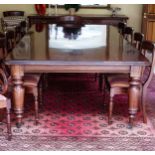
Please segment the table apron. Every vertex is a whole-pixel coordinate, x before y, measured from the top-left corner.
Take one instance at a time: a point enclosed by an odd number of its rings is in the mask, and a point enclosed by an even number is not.
[[[23,68],[24,73],[25,72],[32,73],[129,73],[130,71],[131,66],[65,66],[59,65],[55,66],[45,65],[27,65],[23,66]]]

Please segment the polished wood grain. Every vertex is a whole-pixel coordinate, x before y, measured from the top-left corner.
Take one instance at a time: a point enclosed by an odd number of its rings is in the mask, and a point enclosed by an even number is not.
[[[138,103],[136,94],[139,94],[139,90],[141,71],[144,66],[148,66],[150,64],[148,60],[134,47],[130,43],[123,39],[122,35],[119,34],[117,27],[113,26],[92,24],[83,26],[79,29],[75,29],[67,30],[67,35],[63,27],[62,27],[56,23],[54,24],[44,25],[44,28],[42,32],[35,32],[35,25],[32,26],[27,35],[25,35],[15,48],[11,54],[7,56],[6,63],[11,66],[11,70],[14,84],[14,93],[15,111],[17,115],[17,119],[19,124],[22,122],[23,106],[23,98],[24,94],[22,78],[25,73],[87,73],[129,73],[131,77],[129,96],[130,96],[129,107],[129,116],[130,124],[132,124],[137,111],[137,107]]]
[[[144,37],[147,41],[148,40],[155,42],[155,4],[144,4],[143,7],[143,13],[142,17],[143,15],[142,22],[142,32],[144,33]]]
[[[7,58],[8,62],[12,64],[17,64],[22,65],[20,64],[32,65],[36,66],[41,64],[46,66],[51,65],[50,66],[59,66],[64,65],[64,67],[70,67],[75,68],[79,66],[90,66],[92,69],[95,66],[99,68],[105,65],[111,66],[115,65],[125,67],[131,65],[141,65],[145,66],[147,63],[142,55],[139,54],[139,51],[128,42],[124,40],[120,34],[119,36],[118,30],[115,26],[99,25],[86,25],[82,27],[80,34],[77,39],[71,39],[65,38],[63,28],[54,24],[49,24],[51,25],[46,25],[43,31],[39,33],[35,31],[35,25],[31,27],[28,34],[23,38],[13,51]]]
[[[114,16],[108,15],[93,15],[95,14],[84,15],[81,14],[77,16],[81,16],[83,21],[83,24],[95,24],[93,23],[99,24],[103,24],[116,25],[120,22],[127,22],[128,18],[127,16],[121,15]],[[33,14],[29,16],[28,17],[30,25],[38,23],[55,23],[58,19],[60,16],[64,16],[66,15],[60,15],[62,14],[56,15],[46,15],[42,16],[34,14]]]

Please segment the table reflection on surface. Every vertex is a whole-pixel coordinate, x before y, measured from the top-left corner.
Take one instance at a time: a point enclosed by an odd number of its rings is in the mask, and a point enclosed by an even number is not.
[[[41,61],[46,64],[60,61],[66,63],[69,61],[73,63],[86,63],[93,64],[91,63],[100,64],[106,63],[109,64],[113,61],[117,62],[118,65],[123,62],[126,63],[134,63],[132,62],[140,59],[144,60],[137,50],[128,43],[124,41],[122,37],[118,32],[117,28],[113,26],[103,25],[84,25],[77,29],[70,29],[69,33],[72,37],[66,37],[64,27],[54,24],[44,25],[44,29],[40,32],[35,32],[35,25],[33,25],[26,36],[22,38],[22,39],[13,51],[11,59],[8,55],[8,60],[15,61],[20,61],[26,60],[23,62],[28,63],[32,60],[31,64],[32,63],[37,63],[37,61]],[[74,37],[74,35],[75,34],[78,36]]]
[[[106,36],[107,27],[102,25],[89,25],[83,26],[79,29],[80,28],[69,28],[57,27],[57,25],[53,25],[55,24],[49,26],[49,48],[64,49],[69,52],[69,51],[77,49],[85,49],[98,48],[106,46],[107,43]],[[56,32],[55,33],[51,33],[55,30],[56,28]]]

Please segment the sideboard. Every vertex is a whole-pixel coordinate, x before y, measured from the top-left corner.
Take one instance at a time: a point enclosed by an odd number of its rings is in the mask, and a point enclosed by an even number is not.
[[[128,16],[122,15],[113,16],[109,15],[92,15],[88,14],[90,15],[79,15],[77,16],[81,16],[83,20],[83,24],[95,24],[93,23],[99,24],[116,25],[120,22],[128,22],[126,21],[130,18],[126,17]],[[34,15],[29,15],[28,18],[30,25],[40,23],[44,24],[45,23],[55,23],[60,16],[65,16],[63,15],[42,15],[32,14]]]

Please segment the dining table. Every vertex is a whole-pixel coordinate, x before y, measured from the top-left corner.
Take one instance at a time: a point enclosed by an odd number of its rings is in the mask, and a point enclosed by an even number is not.
[[[12,52],[10,52],[6,58],[5,63],[10,66],[11,70],[11,74],[13,85],[13,93],[14,111],[16,115],[17,127],[21,127],[22,123],[22,119],[24,111],[24,93],[23,80],[24,74],[31,73],[69,73],[82,73],[115,74],[122,73],[130,75],[130,85],[128,93],[129,111],[129,124],[132,128],[137,113],[139,101],[141,80],[140,79],[142,74],[143,68],[150,65],[149,61],[128,41],[119,33],[117,26],[102,24],[83,24],[77,27],[68,27],[64,25],[60,25],[56,23],[49,23],[47,24],[40,24],[42,25],[32,24],[31,26],[21,40],[17,43]]]

